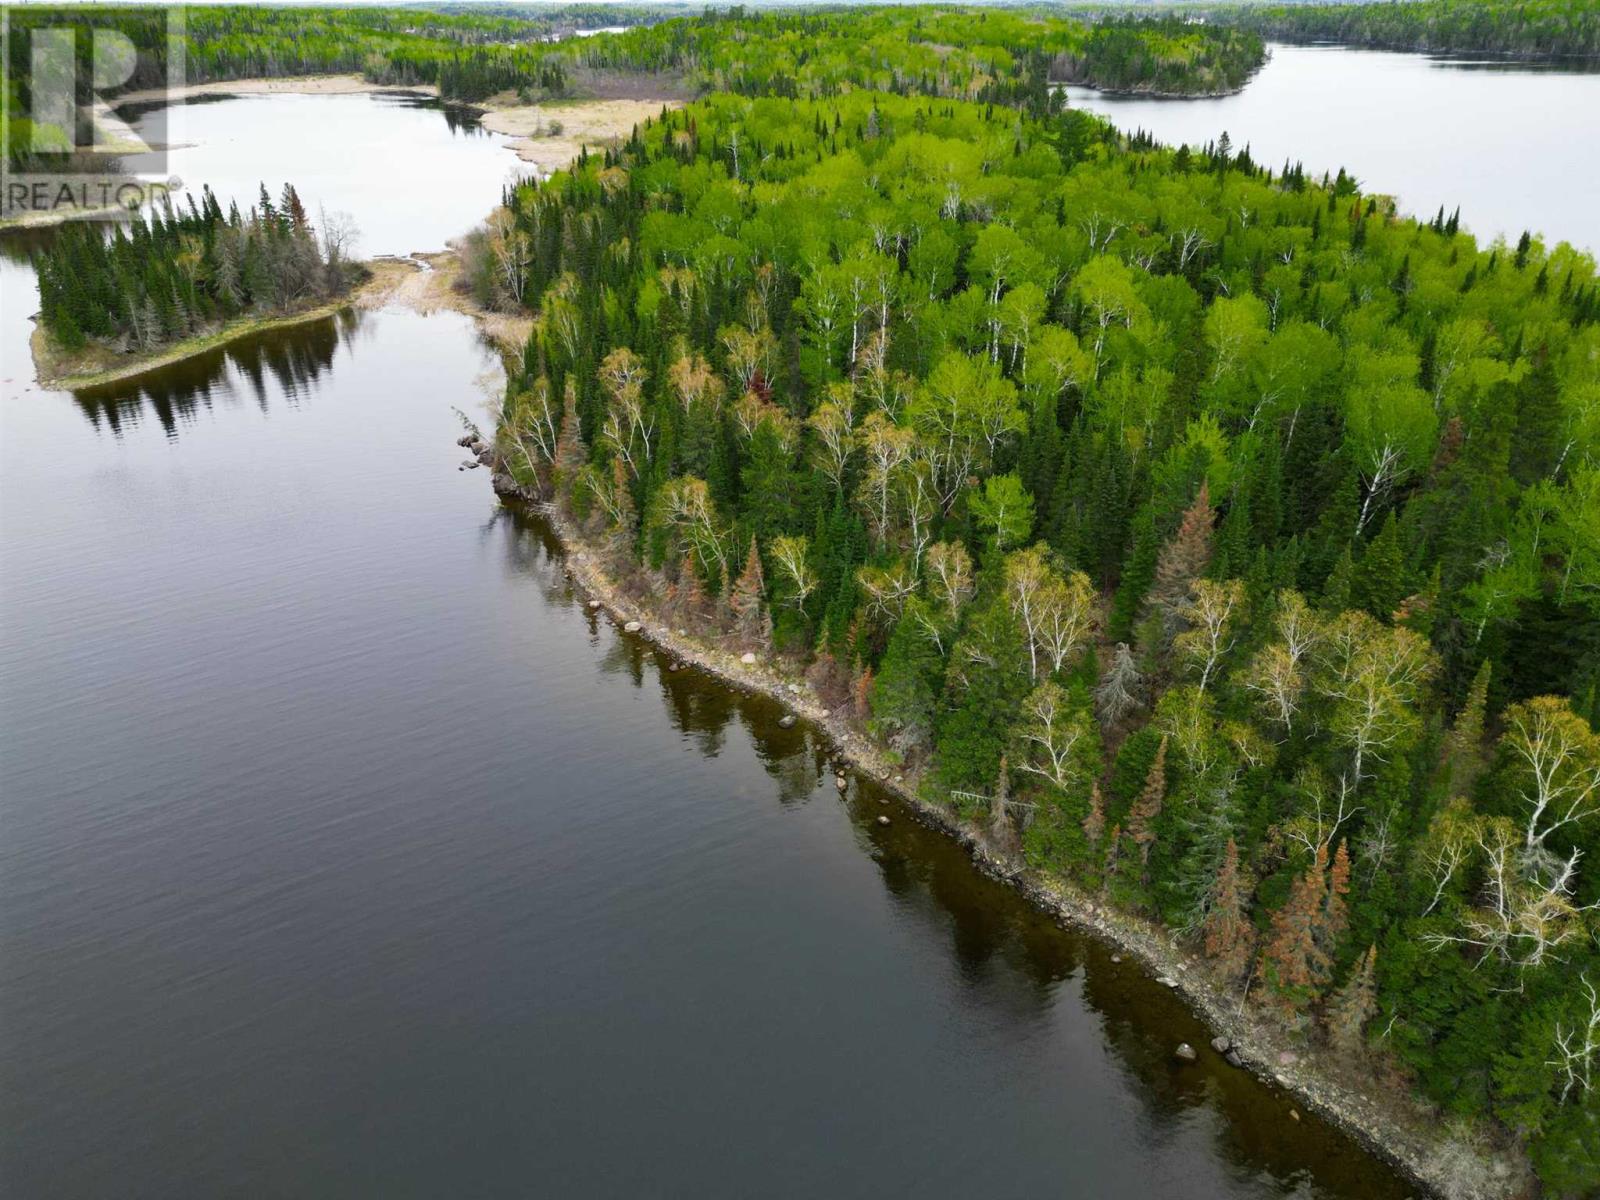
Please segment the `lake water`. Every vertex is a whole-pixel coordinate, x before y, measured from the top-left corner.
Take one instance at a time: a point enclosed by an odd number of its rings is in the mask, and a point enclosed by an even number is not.
[[[1059,930],[862,784],[838,796],[826,747],[804,728],[780,730],[777,709],[680,671],[584,609],[541,522],[497,505],[482,471],[459,471],[454,406],[482,416],[496,385],[496,356],[457,314],[360,313],[248,341],[135,383],[74,396],[33,387],[25,343],[34,296],[25,240],[6,239],[0,266],[0,1167],[8,1196],[116,1197],[549,1195],[1399,1197],[1408,1190],[1361,1149],[1211,1054],[1181,1066],[1171,1048],[1207,1035],[1171,994],[1087,939]],[[482,216],[517,163],[502,147],[423,105],[361,96],[240,100],[194,106],[182,175],[248,201],[259,177],[295,180],[309,204],[353,212],[369,253],[434,249]]]
[[[1447,215],[1459,204],[1464,224],[1486,242],[1499,234],[1514,242],[1525,228],[1600,254],[1600,74],[1375,51],[1273,44],[1269,61],[1240,94],[1216,99],[1175,100],[1103,95],[1076,86],[1066,89],[1070,104],[1105,116],[1127,129],[1144,128],[1166,143],[1202,145],[1227,132],[1236,148],[1249,144],[1253,159],[1278,171],[1286,160],[1303,162],[1309,172],[1350,170],[1368,191],[1396,195],[1404,211],[1431,218],[1442,205]]]

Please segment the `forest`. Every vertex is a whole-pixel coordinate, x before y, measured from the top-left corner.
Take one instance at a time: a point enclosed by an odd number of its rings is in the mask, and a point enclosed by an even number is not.
[[[1529,58],[1566,57],[1600,58],[1600,6],[1585,0],[1404,0],[1397,3],[1290,4],[1244,4],[1204,10],[1218,21],[1287,41],[1328,41],[1371,48],[1440,53],[1489,54]]]
[[[169,204],[116,226],[109,236],[99,224],[68,224],[34,258],[40,293],[39,323],[58,347],[71,352],[93,341],[146,352],[207,331],[232,318],[283,314],[333,299],[347,291],[364,269],[347,259],[348,232],[335,217],[319,233],[294,187],[286,184],[276,204],[262,185],[259,203],[244,215],[232,204],[226,215],[209,189],[182,210]]]
[[[558,506],[620,582],[677,628],[802,669],[818,694],[902,765],[928,798],[1109,905],[1162,923],[1239,996],[1379,1091],[1412,1086],[1450,1121],[1477,1121],[1519,1138],[1552,1195],[1600,1189],[1600,609],[1600,288],[1591,256],[1534,235],[1480,247],[1449,211],[1407,218],[1344,172],[1319,178],[1230,142],[1167,149],[1066,108],[1048,84],[1066,79],[1154,91],[1224,92],[1245,82],[1277,26],[1190,25],[1175,16],[1091,21],[994,9],[728,10],[556,45],[506,32],[502,15],[318,9],[314,20],[265,7],[190,10],[189,56],[199,78],[354,69],[379,82],[431,82],[454,98],[576,95],[612,79],[675,80],[700,97],[545,181],[519,184],[465,252],[469,284],[483,305],[535,314],[534,333],[509,381],[495,442],[517,483]],[[57,338],[162,338],[329,278],[302,206],[264,196],[254,212],[165,211],[108,240],[72,233],[40,262],[42,319]],[[1334,12],[1352,30],[1426,26],[1456,50],[1579,47],[1591,18],[1561,0],[1473,7],[1433,1]],[[1324,11],[1273,6],[1312,38]]]
[[[1599,873],[1587,868],[1600,840],[1600,304],[1592,259],[1533,236],[1480,248],[1451,212],[1408,220],[1344,175],[1314,180],[1296,164],[1262,165],[1228,142],[1170,151],[1071,111],[1034,118],[998,105],[857,91],[804,101],[718,94],[661,117],[618,148],[515,192],[470,250],[473,285],[484,302],[538,313],[497,437],[521,484],[560,504],[620,580],[676,627],[792,661],[827,701],[880,741],[931,798],[1115,906],[1159,920],[1208,960],[1218,979],[1375,1082],[1409,1081],[1451,1117],[1488,1117],[1522,1138],[1552,1193],[1600,1185],[1600,1096],[1589,1085],[1600,1043]]]
[[[743,10],[735,8],[650,23],[662,10],[635,6],[609,11],[581,4],[539,10],[530,16],[411,9],[194,6],[184,8],[184,77],[188,82],[354,72],[383,85],[435,84],[446,98],[474,102],[512,91],[529,100],[591,95],[624,78],[655,77],[655,95],[670,85],[691,93],[720,90],[756,95],[830,95],[850,87],[1042,106],[1049,81],[1176,94],[1210,94],[1237,90],[1264,59],[1262,43],[1253,31],[1189,24],[1177,17],[1081,19],[995,9],[932,8]],[[40,26],[116,27],[140,52],[124,91],[160,86],[168,80],[166,9],[139,6],[54,8],[30,5],[11,14],[7,145],[15,162],[36,142],[28,122],[29,28]],[[560,32],[639,19],[628,31],[550,42]],[[81,36],[79,83],[88,101],[90,38]]]

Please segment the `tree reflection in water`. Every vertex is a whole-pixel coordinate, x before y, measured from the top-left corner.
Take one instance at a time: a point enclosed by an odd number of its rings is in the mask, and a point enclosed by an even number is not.
[[[903,917],[935,942],[947,944],[954,976],[986,1009],[998,1012],[996,1029],[1037,1029],[1040,1039],[1056,1036],[1063,1005],[1083,1012],[1100,1032],[1107,1070],[1133,1081],[1127,1090],[1140,1104],[1139,1139],[1153,1148],[1176,1129],[1199,1121],[1233,1175],[1286,1195],[1408,1196],[1411,1190],[1342,1134],[1320,1121],[1289,1117],[1297,1102],[1205,1052],[1198,1063],[1179,1063],[1171,1052],[1180,1041],[1203,1047],[1212,1035],[1177,996],[1130,961],[1112,962],[1112,949],[1083,933],[1062,927],[1006,884],[983,875],[956,841],[915,821],[877,786],[854,776],[841,796],[832,779],[836,759],[824,737],[804,722],[785,730],[778,723],[785,710],[773,699],[739,692],[692,668],[669,671],[673,656],[616,629],[604,615],[587,608],[587,599],[566,573],[562,550],[547,520],[518,506],[497,508],[483,532],[500,531],[510,568],[535,581],[548,604],[582,610],[604,673],[627,678],[636,688],[657,687],[674,727],[709,757],[722,752],[736,726],[742,729],[774,785],[778,804],[839,803],[847,810],[854,835]]]

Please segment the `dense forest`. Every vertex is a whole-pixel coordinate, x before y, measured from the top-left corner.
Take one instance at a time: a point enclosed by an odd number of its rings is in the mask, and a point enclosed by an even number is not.
[[[435,82],[452,97],[574,94],[610,78],[673,78],[705,96],[543,183],[520,184],[467,250],[467,276],[484,304],[535,313],[534,333],[509,381],[497,442],[505,468],[579,527],[616,578],[678,627],[792,663],[837,712],[877,739],[928,795],[1040,867],[1171,929],[1238,995],[1380,1088],[1412,1085],[1447,1117],[1490,1121],[1522,1138],[1551,1193],[1600,1187],[1600,647],[1600,292],[1592,257],[1532,236],[1481,248],[1450,213],[1406,219],[1344,174],[1313,179],[1294,162],[1262,164],[1228,140],[1173,151],[1063,108],[1047,84],[1063,78],[1157,91],[1227,91],[1260,63],[1256,33],[1165,19],[1086,22],[1000,10],[898,9],[707,13],[559,45],[505,34],[493,14],[191,9],[190,54],[201,77],[355,69],[380,82]],[[185,323],[277,299],[314,238],[297,206],[263,199],[253,214],[166,211],[109,240],[72,233],[40,265],[43,319],[57,337],[176,336]],[[1577,8],[1548,2],[1470,7],[1525,30]],[[1443,2],[1338,11],[1356,23],[1462,9]]]
[[[336,218],[319,235],[294,187],[286,185],[275,204],[263,184],[258,204],[244,215],[233,205],[225,215],[209,188],[184,210],[167,204],[107,233],[99,224],[66,226],[34,257],[40,292],[40,323],[58,346],[69,351],[83,347],[89,340],[145,351],[213,329],[218,323],[238,316],[281,314],[326,301],[345,292],[363,269],[346,259],[347,234]]]
[[[533,11],[528,17],[408,9],[192,6],[184,9],[184,77],[190,82],[354,71],[377,83],[437,85],[445,97],[471,102],[509,91],[530,99],[591,94],[645,73],[689,92],[724,90],[754,95],[825,96],[853,87],[1043,106],[1048,83],[1069,81],[1111,88],[1189,94],[1225,92],[1239,88],[1263,60],[1262,42],[1252,31],[1192,25],[1176,18],[1082,20],[994,9],[904,8],[870,10],[796,9],[748,14],[738,8],[648,23],[660,10],[627,7],[610,13],[584,4]],[[125,90],[159,86],[167,80],[167,10],[139,7],[27,8],[12,12],[8,83],[9,144],[14,159],[35,143],[28,125],[29,27],[66,25],[121,29],[140,51]],[[634,18],[646,21],[623,32],[551,41],[559,33]],[[79,85],[88,103],[90,38],[79,37]]]
[[[1553,1191],[1600,1185],[1600,1094],[1588,1086],[1600,1045],[1595,905],[1600,902],[1600,630],[1600,299],[1591,258],[1532,238],[1481,249],[1450,214],[1404,220],[1344,176],[1314,181],[1292,163],[1270,170],[1227,143],[1170,152],[1070,111],[1038,121],[998,106],[858,92],[803,102],[718,95],[657,120],[616,150],[515,193],[472,250],[480,296],[539,314],[497,436],[521,483],[555,498],[627,585],[673,622],[734,648],[766,649],[803,665],[819,693],[895,753],[929,795],[1052,870],[1182,934],[1238,992],[1381,1080],[1406,1077],[1449,1114],[1492,1117],[1524,1137]]]
[[[1280,4],[1244,4],[1206,10],[1214,19],[1273,38],[1294,41],[1329,41],[1364,47],[1443,53],[1490,54],[1518,57],[1600,57],[1600,6],[1587,0],[1404,0],[1397,3]]]

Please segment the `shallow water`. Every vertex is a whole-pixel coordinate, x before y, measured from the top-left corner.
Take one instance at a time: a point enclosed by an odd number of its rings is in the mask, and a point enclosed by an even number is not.
[[[73,396],[30,387],[22,343],[33,294],[21,242],[0,260],[0,823],[0,1174],[13,1196],[853,1195],[1387,1197],[1407,1189],[1358,1147],[1211,1055],[1181,1066],[1170,1050],[1207,1036],[1169,992],[978,875],[960,850],[857,784],[840,799],[826,749],[805,729],[778,729],[779,710],[665,665],[648,647],[587,613],[540,522],[497,506],[482,471],[458,471],[456,408],[482,415],[495,384],[496,357],[458,314],[362,313],[258,337],[136,382]],[[475,221],[515,163],[493,138],[445,132],[438,112],[360,96],[198,105],[219,130],[250,129],[249,154],[199,141],[182,173],[248,199],[260,171],[357,215],[371,253],[432,248]],[[415,228],[372,177],[402,143],[417,166],[402,188],[419,198]],[[345,114],[386,124],[354,152]]]

